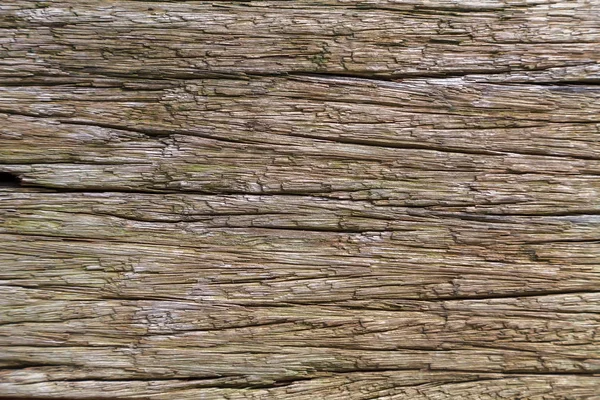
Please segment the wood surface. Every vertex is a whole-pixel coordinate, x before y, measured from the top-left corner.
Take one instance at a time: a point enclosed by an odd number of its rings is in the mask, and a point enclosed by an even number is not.
[[[0,11],[0,398],[28,399],[409,399],[600,399],[600,0],[484,0],[144,1],[122,0],[47,1],[1,0]]]

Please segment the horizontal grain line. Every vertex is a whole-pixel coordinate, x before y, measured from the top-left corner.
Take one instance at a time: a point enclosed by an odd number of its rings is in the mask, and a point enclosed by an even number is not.
[[[183,72],[171,72],[166,78],[164,73],[148,71],[136,71],[136,77],[131,74],[108,70],[92,66],[72,68],[64,65],[63,70],[75,74],[73,78],[81,79],[80,72],[99,77],[136,79],[145,80],[154,80],[165,82],[176,80],[182,81],[200,79],[226,79],[249,80],[255,77],[300,77],[331,78],[338,77],[344,79],[359,79],[382,83],[389,82],[432,79],[479,78],[486,76],[504,75],[518,72],[526,73],[547,71],[559,68],[571,68],[597,64],[591,61],[574,64],[565,64],[528,68],[511,68],[506,66],[494,68],[465,68],[461,70],[453,70],[402,72],[387,71],[377,72],[362,72],[320,71],[311,69],[303,70],[290,70],[273,72],[256,69],[244,72],[228,71],[219,71],[197,68]],[[162,58],[166,61],[177,59],[197,59],[193,56],[189,57],[180,55],[169,58]],[[588,45],[592,46],[595,42],[591,41],[574,41],[568,43]],[[506,84],[536,85],[535,81],[530,82],[509,82]],[[316,55],[316,53],[305,53],[305,57],[310,58]],[[473,83],[494,84],[495,82],[483,82],[475,81]],[[277,35],[263,37],[266,38],[275,39]],[[570,85],[568,81],[557,81],[557,83],[565,82],[565,85]],[[489,42],[481,41],[482,45],[497,42]],[[6,86],[15,86],[19,83],[11,83]],[[580,81],[574,79],[575,85]],[[325,35],[332,38],[336,35]],[[162,27],[159,29],[168,29],[168,27]],[[212,34],[203,33],[208,36]],[[553,42],[543,42],[547,44]]]
[[[510,210],[502,214],[494,212],[487,212],[484,210],[475,210],[475,214],[468,214],[477,217],[483,217],[485,216],[498,217],[564,217],[591,216],[600,215],[600,209],[589,209],[585,210],[579,210],[557,211],[550,211],[528,212],[515,212]]]
[[[382,141],[363,139],[336,138],[305,134],[287,134],[284,136],[311,139],[326,142],[337,143],[371,147],[395,149],[420,150],[437,152],[476,155],[497,156],[505,156],[513,154],[579,159],[600,160],[600,157],[563,155],[540,154],[535,152],[495,151],[481,149],[455,148],[415,143],[407,143],[397,144],[387,141]],[[227,138],[220,136],[182,130],[139,128],[108,123],[101,123],[93,121],[81,121],[61,118],[56,116],[56,120],[63,124],[95,127],[118,130],[143,134],[151,138],[169,137],[175,135],[198,137],[206,139],[242,145],[257,144],[257,142],[251,140],[247,141]],[[267,144],[278,147],[269,142],[259,142],[258,144]],[[52,118],[54,117],[39,116],[42,118]],[[22,114],[25,116],[36,116],[27,114]],[[12,115],[21,115],[14,112]],[[0,112],[6,112],[1,109]],[[426,167],[425,170],[431,170]]]
[[[439,314],[446,311],[450,315],[455,312],[461,313],[465,310],[456,310],[445,308],[444,303],[455,302],[472,302],[500,300],[518,300],[522,298],[538,298],[575,295],[589,295],[600,294],[600,290],[582,290],[578,289],[568,290],[539,291],[535,293],[520,293],[484,295],[442,296],[437,298],[411,297],[399,297],[378,300],[383,301],[407,301],[413,303],[425,303],[442,304],[442,310],[433,310]],[[315,301],[269,301],[245,300],[235,300],[211,301],[207,303],[212,306],[237,306],[250,309],[257,308],[292,308],[299,307],[324,306],[345,308],[357,310],[381,309],[377,307],[372,307],[368,305],[348,305],[346,300],[339,302],[333,302],[329,300]],[[98,298],[82,300],[89,302],[102,301],[151,302],[159,301],[164,302],[188,303],[195,306],[199,305],[194,295],[186,296],[136,296],[124,294],[122,295],[96,292],[90,294]],[[47,290],[60,292],[64,289],[74,289],[74,287],[62,285],[40,287],[39,285],[18,285],[4,284],[0,286],[37,290]],[[555,314],[587,314],[596,315],[600,312],[588,311],[574,312],[570,310],[549,310],[548,313]],[[386,311],[395,312],[412,311],[399,309],[393,304],[387,303]],[[518,311],[536,311],[534,309],[515,310]],[[82,299],[71,300],[67,299],[63,301],[81,301]],[[350,294],[348,300],[353,300]],[[126,306],[135,306],[131,303]],[[89,294],[89,288],[81,288],[86,289]]]
[[[327,194],[338,193],[350,193],[362,190],[343,190],[327,192],[321,191],[307,192],[295,191],[288,191],[284,190],[280,191],[256,192],[231,190],[209,190],[168,189],[145,187],[135,188],[135,189],[111,186],[105,188],[91,187],[68,187],[26,183],[22,183],[20,187],[26,190],[17,191],[27,193],[31,191],[27,189],[40,189],[44,193],[103,193],[107,194],[114,193],[154,194],[158,195],[165,194],[181,194],[213,196],[287,196],[330,200],[364,201],[369,202],[372,200],[363,200],[343,199],[327,196]],[[464,206],[489,205],[494,203],[485,202],[487,203],[465,203]],[[424,206],[408,205],[402,207],[422,208]],[[0,187],[0,192],[5,191],[9,191],[4,188]],[[21,173],[13,173],[20,177]],[[507,204],[505,201],[498,204]],[[455,206],[458,207],[463,206],[463,204]]]
[[[219,136],[214,136],[201,133],[162,129],[142,128],[136,128],[129,126],[125,126],[116,124],[77,120],[57,118],[57,119],[61,124],[89,126],[110,129],[119,130],[129,132],[139,133],[151,138],[164,138],[176,135],[184,135],[203,138],[218,141],[237,144],[249,144],[245,142]]]
[[[600,294],[600,290],[595,288],[592,290],[583,290],[579,289],[567,290],[550,290],[533,292],[525,292],[505,294],[496,294],[464,295],[456,296],[458,295],[449,296],[441,295],[437,298],[411,297],[404,297],[373,299],[381,301],[415,301],[428,303],[429,302],[435,303],[455,301],[470,301],[493,300],[528,298],[568,295],[579,295]],[[356,308],[361,309],[362,307],[345,305],[344,303],[330,302],[324,300],[314,304],[338,306],[346,308]],[[301,303],[288,301],[288,303],[296,305],[309,305],[313,303]]]
[[[471,373],[488,373],[493,374],[493,373],[505,375],[509,377],[519,376],[523,377],[532,376],[538,377],[545,376],[591,376],[600,378],[600,370],[596,371],[533,371],[521,370],[523,371],[515,370],[505,370],[496,372],[492,371],[478,370],[447,369],[436,368],[434,369],[430,369],[427,371],[436,372],[448,372]]]
[[[600,293],[600,290],[594,289],[596,290],[586,290],[577,289],[569,290],[548,290],[522,293],[502,294],[496,294],[453,296],[441,296],[434,301],[452,301],[463,300],[467,301],[503,299],[511,299],[526,298],[543,297],[565,295],[571,295]],[[429,301],[428,299],[423,301]]]
[[[452,147],[438,146],[430,144],[412,143],[394,143],[387,140],[361,139],[354,139],[338,137],[330,137],[306,134],[286,134],[287,137],[295,137],[316,140],[326,143],[337,143],[386,149],[395,149],[418,150],[442,153],[475,155],[480,156],[503,157],[513,155],[535,156],[551,158],[558,158],[578,160],[600,160],[600,156],[596,156],[556,154],[550,154],[540,151],[522,151],[487,150],[478,148]],[[30,113],[0,110],[0,113],[46,119],[54,119],[62,124],[69,125],[76,125],[118,130],[125,132],[131,132],[144,135],[149,138],[167,138],[175,135],[195,137],[238,145],[268,145],[278,148],[269,141],[237,140],[221,136],[185,130],[169,129],[137,128],[117,124],[67,119],[60,116],[47,116]],[[137,163],[119,162],[94,162],[93,165],[108,165],[135,164]],[[600,121],[568,121],[564,123],[573,123],[594,124]],[[47,162],[46,164],[61,164],[67,162]],[[419,168],[428,171],[435,171],[435,169],[427,168]],[[1,160],[0,164],[13,164]],[[472,171],[472,169],[465,169],[464,172]],[[35,164],[37,163],[29,162],[25,165]],[[546,123],[551,121],[540,120]]]
[[[579,239],[575,238],[571,239],[559,239],[539,240],[528,240],[523,243],[530,244],[537,244],[560,243],[600,243],[600,237],[592,239]]]
[[[298,71],[276,74],[276,76],[305,77],[312,77],[326,80],[337,78],[352,80],[356,80],[386,83],[391,82],[421,81],[427,79],[433,79],[480,78],[483,76],[503,75],[522,72],[526,73],[547,71],[559,68],[571,68],[589,66],[594,66],[597,62],[591,61],[589,62],[580,62],[576,64],[556,65],[532,68],[513,68],[507,67],[491,69],[465,69],[461,71],[449,71],[429,72],[425,71],[405,73],[362,73],[324,72],[312,71],[308,72]],[[564,86],[586,84],[587,80],[560,81],[546,81],[542,84],[546,83],[550,85],[554,84]],[[525,82],[517,82],[509,81],[505,84],[526,85],[537,86],[537,81]],[[469,81],[466,83],[477,84],[494,84],[498,82],[480,81]],[[593,78],[591,85],[598,85],[597,78]],[[253,72],[246,75],[251,76],[255,75]],[[595,44],[595,42],[590,41],[589,44]]]
[[[488,150],[473,148],[474,149],[464,148],[437,146],[429,144],[409,143],[396,144],[386,141],[381,141],[365,139],[354,139],[338,137],[328,137],[306,134],[286,134],[286,136],[315,139],[325,142],[331,142],[345,144],[350,144],[371,147],[394,149],[419,150],[447,153],[475,155],[495,156],[502,157],[516,155],[562,158],[580,160],[600,160],[600,157],[556,154],[550,154],[539,151],[518,151]],[[427,168],[421,168],[424,170],[431,170]]]
[[[584,89],[583,87],[588,86],[594,90],[598,90],[597,86],[600,86],[600,78],[591,78],[588,80],[575,80],[553,81],[539,81],[521,82],[517,81],[495,82],[496,81],[488,82],[477,82],[483,84],[495,85],[508,86],[516,85],[521,86],[529,86],[536,87],[534,86],[551,87],[558,87],[568,89],[566,88],[572,87],[576,91]]]

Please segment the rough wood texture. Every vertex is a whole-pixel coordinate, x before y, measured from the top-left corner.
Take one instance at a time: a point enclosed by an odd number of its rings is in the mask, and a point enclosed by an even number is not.
[[[0,19],[0,398],[75,399],[600,399],[600,1],[337,0],[295,1],[45,1],[1,0]]]

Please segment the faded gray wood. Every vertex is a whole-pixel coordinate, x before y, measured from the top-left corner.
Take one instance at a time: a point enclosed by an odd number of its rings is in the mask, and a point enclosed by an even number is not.
[[[307,399],[599,399],[600,384],[600,1],[258,1],[240,2],[40,1],[4,0],[0,6],[0,392],[0,398]]]

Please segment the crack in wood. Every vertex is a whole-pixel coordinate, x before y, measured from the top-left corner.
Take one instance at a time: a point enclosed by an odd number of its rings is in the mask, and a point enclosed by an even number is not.
[[[0,304],[0,399],[291,399],[596,399],[600,380],[600,204],[600,126],[599,3],[538,0],[534,2],[443,0],[437,2],[368,0],[169,2],[3,0],[0,10]]]

